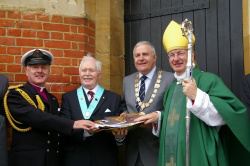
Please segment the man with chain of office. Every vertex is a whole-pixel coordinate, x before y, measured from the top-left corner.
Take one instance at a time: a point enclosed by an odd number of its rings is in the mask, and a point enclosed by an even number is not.
[[[156,52],[154,46],[150,42],[144,41],[139,41],[135,46],[133,52],[134,64],[138,72],[137,72],[125,77],[123,81],[123,93],[122,100],[123,106],[122,108],[124,113],[140,113],[141,115],[146,114],[159,110],[163,110],[163,96],[166,89],[170,85],[174,78],[172,73],[164,71],[156,67],[156,63],[157,57]],[[152,125],[141,127],[129,131],[125,139],[126,143],[126,158],[127,166],[156,166],[158,162],[159,139],[151,133]]]

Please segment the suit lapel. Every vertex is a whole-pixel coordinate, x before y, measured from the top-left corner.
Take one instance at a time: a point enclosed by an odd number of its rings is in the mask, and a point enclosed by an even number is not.
[[[157,76],[158,70],[159,69],[156,69],[151,81],[151,82],[149,86],[146,94],[145,95],[144,102],[148,102],[153,92],[155,83],[156,83],[157,78],[158,74]]]
[[[89,100],[86,93],[85,94],[85,90],[82,88],[83,93],[85,98],[85,101],[87,105],[88,108],[90,104],[89,101]]]
[[[95,109],[92,114],[92,117],[95,113],[96,112],[97,112],[107,98],[108,97],[105,89],[104,92],[99,101]],[[95,100],[95,99],[96,98],[92,99]]]
[[[40,97],[44,103],[45,105],[46,103],[49,109],[49,112],[55,114],[56,114],[56,111],[59,111],[57,109],[53,109],[55,104],[54,102],[56,101],[57,102],[56,98],[50,94],[49,95],[47,91],[46,90],[46,94],[48,98],[48,102],[46,101],[44,97],[40,95]]]
[[[76,104],[77,105],[77,109],[72,109],[71,111],[75,112],[77,115],[76,117],[81,117],[81,119],[84,119],[84,117],[82,113],[79,101],[77,93],[77,90],[74,91],[75,94],[71,97],[73,98],[69,99],[69,101]],[[76,101],[78,102],[75,102]]]
[[[131,101],[130,103],[134,103],[134,107],[136,108],[136,104],[135,89],[135,83],[136,75],[140,73],[136,72],[133,77],[132,80],[132,82],[128,84],[133,84],[130,86],[129,87],[133,88],[131,89],[130,89],[129,93],[130,93],[129,97]]]

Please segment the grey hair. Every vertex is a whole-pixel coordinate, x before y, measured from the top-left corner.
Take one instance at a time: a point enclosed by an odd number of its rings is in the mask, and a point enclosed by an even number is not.
[[[95,61],[98,72],[101,73],[101,70],[102,66],[101,62],[94,58],[92,56],[89,52],[87,55],[83,57],[80,63],[79,68],[79,73],[81,70],[83,62],[87,60],[91,60]]]
[[[133,54],[134,56],[134,52],[136,48],[142,45],[148,45],[151,49],[152,54],[155,55],[156,55],[155,47],[149,42],[147,41],[141,41],[139,42],[135,45],[135,46],[133,50]]]

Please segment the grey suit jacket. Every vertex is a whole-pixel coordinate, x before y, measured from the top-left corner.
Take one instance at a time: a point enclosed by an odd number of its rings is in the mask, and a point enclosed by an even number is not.
[[[0,115],[1,113],[0,118],[0,166],[6,166],[8,165],[7,160],[7,154],[6,137],[6,122],[4,116],[1,115],[5,115],[4,114],[3,99],[6,92],[9,84],[8,83],[8,78],[0,74]]]
[[[134,166],[136,162],[138,154],[140,156],[144,166],[158,166],[158,161],[159,141],[158,137],[154,136],[151,129],[142,128],[138,128],[130,131],[126,137],[126,146],[127,166]],[[135,78],[138,72],[130,75],[124,78],[123,83],[123,88],[122,105],[123,112],[132,113],[137,111],[136,107],[135,86]],[[150,106],[144,109],[144,113],[150,113],[156,111],[163,111],[163,100],[164,94],[167,88],[172,82],[174,79],[174,74],[169,72],[163,71],[159,89],[158,90],[153,102]],[[155,72],[147,91],[145,95],[144,102],[148,102],[153,92],[155,83],[157,79],[157,75],[159,70],[158,68]]]

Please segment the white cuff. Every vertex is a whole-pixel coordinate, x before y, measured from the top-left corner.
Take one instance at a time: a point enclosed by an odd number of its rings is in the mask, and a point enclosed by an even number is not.
[[[161,112],[160,111],[156,111],[158,114],[158,120],[151,125],[153,125],[152,129],[152,133],[156,136],[159,137],[161,125]],[[154,127],[154,124],[158,124],[156,125],[158,126],[156,130]]]

